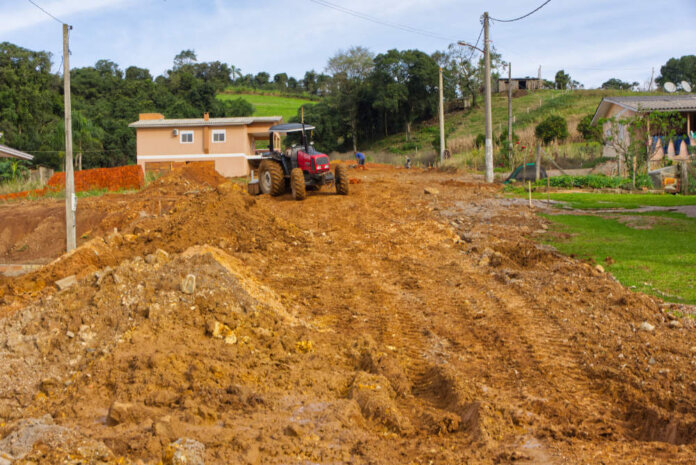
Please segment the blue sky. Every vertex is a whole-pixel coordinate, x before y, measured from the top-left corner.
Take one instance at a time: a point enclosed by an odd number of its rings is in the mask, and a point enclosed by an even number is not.
[[[131,65],[149,68],[155,76],[170,68],[174,55],[183,49],[194,49],[200,61],[220,60],[237,66],[245,73],[268,72],[272,75],[281,71],[300,78],[310,68],[322,72],[330,55],[354,45],[362,45],[377,53],[393,48],[402,49],[417,48],[428,53],[446,49],[448,41],[395,29],[356,18],[305,0],[188,0],[34,0],[42,7],[74,26],[71,38],[71,67],[92,65],[100,58],[112,59],[124,69]],[[558,69],[563,69],[588,87],[595,87],[611,77],[642,82],[649,80],[652,66],[657,74],[668,58],[696,53],[696,0],[552,0],[548,5],[527,19],[512,23],[492,23],[491,40],[504,59],[512,62],[514,76],[535,75],[540,64],[544,78],[551,79]],[[503,19],[523,14],[539,5],[542,0],[353,0],[349,1],[329,0],[333,3],[388,21],[431,31],[442,37],[474,42],[480,30],[480,16],[486,8],[491,16]],[[27,48],[53,52],[57,69],[62,48],[60,25],[25,0],[0,0],[0,41],[8,41]]]

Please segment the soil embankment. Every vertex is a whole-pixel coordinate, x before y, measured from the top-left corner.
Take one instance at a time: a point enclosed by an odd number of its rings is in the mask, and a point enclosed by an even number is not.
[[[24,463],[54,463],[82,459],[89,463],[173,463],[172,442],[186,437],[207,463],[418,463],[693,463],[696,458],[696,376],[696,339],[691,319],[670,317],[657,299],[632,292],[592,267],[538,246],[529,238],[546,230],[542,220],[526,208],[503,200],[497,189],[453,174],[377,167],[351,175],[358,180],[346,198],[327,191],[312,192],[303,203],[289,198],[249,197],[239,187],[203,173],[176,172],[135,195],[102,198],[125,202],[94,221],[93,234],[75,252],[27,275],[0,281],[0,414],[0,452],[23,457]],[[54,281],[75,274],[77,284],[57,292]]]

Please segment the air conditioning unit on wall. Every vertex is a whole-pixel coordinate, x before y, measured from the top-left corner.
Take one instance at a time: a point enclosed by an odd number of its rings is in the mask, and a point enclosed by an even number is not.
[[[173,129],[172,134],[172,136],[178,136],[179,134],[179,130],[177,129]]]

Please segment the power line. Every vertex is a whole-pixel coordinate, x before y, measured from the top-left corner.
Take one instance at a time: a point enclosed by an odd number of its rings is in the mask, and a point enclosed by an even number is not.
[[[62,21],[55,16],[50,13],[43,8],[32,0],[26,0],[30,3],[47,15],[53,19],[61,24],[68,24],[63,21]]]
[[[472,49],[472,52],[469,57],[468,61],[470,62],[477,50],[478,45],[482,36],[484,29],[483,25],[479,33],[477,40]]]
[[[533,14],[538,11],[549,3],[550,3],[551,0],[546,0],[545,2],[535,9],[528,13],[522,16],[512,19],[508,19],[504,20],[490,17],[492,18],[489,18],[494,21],[501,22],[513,22],[518,21],[527,17]]]
[[[444,40],[450,42],[456,42],[456,39],[445,37],[429,31],[393,22],[381,20],[378,18],[350,9],[344,7],[324,0],[308,0],[314,3],[352,16],[378,24],[398,29],[403,31],[422,35],[437,39]]]

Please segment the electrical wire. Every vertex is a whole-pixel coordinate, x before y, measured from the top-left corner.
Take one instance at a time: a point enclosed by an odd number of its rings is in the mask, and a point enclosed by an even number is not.
[[[68,24],[63,21],[62,21],[52,14],[47,11],[39,5],[32,0],[26,0],[30,3],[47,15],[53,19],[61,24]]]
[[[472,52],[469,57],[468,61],[471,62],[472,59],[475,53],[478,51],[477,48],[482,36],[484,30],[483,25],[479,33],[477,40],[472,49]]]
[[[390,27],[404,31],[450,42],[456,42],[456,39],[445,37],[429,31],[393,22],[381,20],[378,18],[329,2],[325,0],[308,0],[314,3],[349,15],[381,25]]]
[[[550,3],[551,0],[546,0],[545,2],[540,5],[540,6],[528,13],[522,16],[516,18],[510,19],[504,19],[506,20],[494,18],[491,17],[490,20],[500,22],[513,22],[518,21],[532,15],[533,14],[538,11],[549,3]]]

